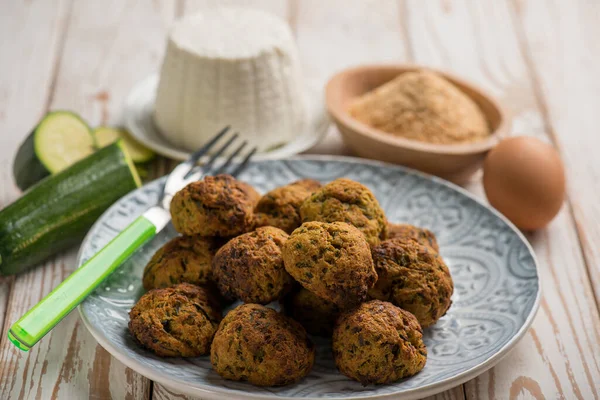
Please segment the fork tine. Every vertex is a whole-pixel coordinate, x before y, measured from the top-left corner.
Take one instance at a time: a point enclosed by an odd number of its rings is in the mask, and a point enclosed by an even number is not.
[[[250,160],[257,150],[257,146],[251,149],[251,150],[246,156],[243,161],[239,164],[231,174],[232,176],[237,177],[237,175],[243,171]]]
[[[235,133],[224,145],[215,152],[207,162],[200,167],[204,172],[205,174],[209,174],[210,173],[210,169],[214,163],[221,155],[228,148],[229,148],[232,143],[236,140],[239,135],[238,133]]]
[[[195,164],[198,160],[201,157],[209,151],[215,144],[217,142],[229,131],[230,127],[229,125],[224,128],[214,137],[207,143],[191,155],[186,162],[188,163]]]
[[[225,173],[225,171],[229,166],[235,158],[244,148],[247,144],[247,141],[244,141],[241,145],[236,148],[236,149],[223,164],[214,171],[213,174],[217,175],[218,174]]]

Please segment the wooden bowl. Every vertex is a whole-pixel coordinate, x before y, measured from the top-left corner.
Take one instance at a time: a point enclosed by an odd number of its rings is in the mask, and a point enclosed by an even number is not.
[[[447,73],[417,66],[401,65],[366,65],[345,70],[335,75],[326,85],[326,100],[328,111],[341,133],[346,144],[359,156],[407,166],[460,184],[466,182],[481,166],[486,155],[509,131],[509,119],[502,107],[490,96],[471,84]],[[355,98],[393,79],[403,72],[427,69],[436,72],[451,82],[477,103],[486,117],[492,133],[488,139],[472,143],[448,145],[442,144],[433,144],[394,136],[369,126],[353,118],[348,112],[349,103]]]

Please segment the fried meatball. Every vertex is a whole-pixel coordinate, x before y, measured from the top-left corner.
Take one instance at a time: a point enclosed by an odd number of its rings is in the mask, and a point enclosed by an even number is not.
[[[248,195],[253,206],[254,208],[257,205],[259,200],[260,200],[261,196],[256,190],[254,187],[247,183],[239,180],[237,180],[238,184],[242,187],[242,189],[246,191]]]
[[[259,195],[250,185],[239,181],[229,175],[218,175],[216,176],[207,176],[201,181],[191,183],[175,194],[171,202],[170,208],[173,224],[176,230],[185,235],[194,235],[228,237],[238,235],[252,230],[254,226],[254,217],[253,210]]]
[[[129,313],[129,330],[136,340],[144,347],[163,357],[193,357],[208,354],[213,337],[221,320],[221,312],[219,306],[208,290],[198,286],[184,283],[163,289],[154,289],[143,295]]]
[[[333,331],[334,324],[340,312],[339,307],[332,303],[317,296],[305,288],[302,288],[290,294],[283,300],[283,308],[287,314],[297,321],[301,323],[308,333],[319,336],[330,337]]]
[[[402,224],[388,223],[388,239],[392,239],[413,238],[423,245],[427,245],[437,251],[439,251],[439,246],[435,234],[427,229],[408,224]]]
[[[410,313],[395,306],[390,303],[376,300],[361,304],[358,308],[340,315],[333,333],[333,353],[337,368],[345,375],[365,385],[391,383],[403,378],[416,374],[426,365],[427,351],[422,338],[422,329],[414,316]]]
[[[373,193],[365,186],[357,182],[344,178],[340,178],[333,181],[319,189],[304,201],[300,208],[302,222],[314,221],[329,222],[346,222],[358,228],[365,236],[370,245],[376,245],[387,237],[387,222],[383,211]]]
[[[371,297],[390,302],[414,314],[423,328],[427,327],[433,324],[446,313],[451,304],[451,296],[453,292],[453,282],[448,268],[437,252],[428,246],[409,238],[410,239],[388,239],[372,249],[373,258],[378,276],[378,280],[374,288],[369,291]]]
[[[258,386],[280,386],[293,383],[301,379],[309,373],[314,363],[315,350],[304,329],[299,323],[281,314],[270,308],[255,304],[244,304],[229,312],[222,321],[216,334],[211,349],[211,362],[215,371],[225,379],[247,381]]]
[[[143,278],[143,285],[146,290],[168,287],[182,282],[198,285],[206,285],[212,281],[212,270],[211,263],[214,255],[218,248],[219,242],[215,239],[197,236],[179,236],[169,241],[156,252],[144,269]]]
[[[284,231],[273,227],[261,227],[252,232],[247,233],[232,239],[219,250],[213,260],[213,274],[218,287],[225,298],[237,298],[247,303],[255,303],[266,304],[280,298],[292,287],[293,279],[286,271],[283,264],[282,247],[289,237]]]
[[[363,234],[356,228],[344,222],[309,222],[304,224],[292,233],[283,248],[283,258],[286,270],[303,286],[319,297],[333,303],[342,308],[348,308],[360,303],[366,299],[368,289],[373,286],[377,278],[372,260],[369,246]]]
[[[256,206],[255,213],[258,226],[273,226],[281,229],[285,231],[289,234],[295,229],[301,225],[300,207],[304,200],[316,190],[321,187],[320,182],[310,179],[303,179],[288,185],[277,188],[269,192],[262,197]]]

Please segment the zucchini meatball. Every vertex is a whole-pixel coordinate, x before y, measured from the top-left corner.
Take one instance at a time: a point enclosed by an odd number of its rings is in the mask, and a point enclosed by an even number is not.
[[[277,188],[262,196],[256,207],[255,212],[258,226],[273,226],[281,229],[289,234],[295,229],[301,225],[300,207],[305,199],[321,186],[319,182],[311,179],[303,179],[288,185]]]
[[[211,362],[215,371],[225,379],[246,381],[258,386],[280,386],[293,383],[301,379],[309,373],[314,364],[315,350],[304,329],[299,323],[281,314],[270,308],[255,304],[244,304],[229,312],[222,321],[216,334],[211,347]]]
[[[365,385],[372,384],[383,384],[392,383],[400,379],[414,375],[424,368],[426,362],[427,351],[422,338],[422,329],[414,316],[410,313],[395,306],[390,303],[375,300],[362,304],[357,308],[340,315],[333,333],[333,352],[336,365],[341,373]]]
[[[154,289],[143,295],[129,313],[129,330],[136,340],[144,347],[163,357],[193,357],[208,354],[213,337],[221,320],[221,311],[219,306],[208,290],[191,284],[184,283],[164,289]]]
[[[285,270],[282,255],[282,247],[288,238],[287,234],[278,228],[270,227],[261,227],[252,232],[247,233],[232,239],[217,252],[213,260],[213,274],[218,287],[224,297],[229,298],[237,298],[247,303],[255,303],[266,304],[280,298],[292,287],[293,279]]]
[[[229,237],[241,234],[252,230],[254,226],[254,218],[253,209],[259,197],[258,193],[249,185],[239,181],[229,175],[207,176],[201,181],[191,183],[175,194],[171,202],[170,209],[173,224],[176,230],[185,235],[193,235]]]
[[[305,200],[300,208],[302,222],[314,221],[329,222],[345,222],[356,227],[365,235],[367,241],[371,246],[376,245],[387,236],[387,224],[384,213],[373,193],[365,186],[357,182],[343,178],[332,181],[318,190]]]
[[[421,244],[413,239],[389,239],[372,249],[373,258],[378,276],[378,281],[370,292],[371,297],[390,302],[414,314],[423,328],[430,326],[443,316],[450,307],[453,290],[453,282],[448,268],[438,253],[429,246]]]
[[[215,239],[197,236],[179,236],[169,241],[156,252],[144,269],[143,278],[143,285],[146,290],[171,286],[182,282],[198,285],[206,285],[212,283],[212,259],[218,248],[218,243]]]
[[[394,239],[413,238],[422,244],[430,247],[436,251],[439,251],[439,246],[435,234],[427,229],[408,224],[402,224],[388,223],[388,239]]]
[[[318,336],[331,337],[335,321],[340,313],[339,307],[332,303],[317,296],[305,288],[301,288],[287,296],[284,300],[283,305],[284,311],[295,320],[301,323],[308,333]]]
[[[344,222],[307,222],[294,231],[284,245],[283,250],[283,259],[287,272],[304,287],[319,297],[333,303],[342,308],[346,308],[354,306],[365,300],[369,289],[373,286],[377,278],[373,263],[369,246],[363,234],[356,228]]]

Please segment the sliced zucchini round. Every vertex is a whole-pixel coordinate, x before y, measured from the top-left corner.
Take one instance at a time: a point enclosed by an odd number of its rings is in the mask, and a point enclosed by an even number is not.
[[[88,126],[78,115],[69,111],[54,111],[45,115],[42,119],[21,145],[16,154],[13,165],[13,173],[17,186],[23,191],[47,176],[61,171],[67,167],[91,154],[94,150],[94,139]]]
[[[133,139],[129,133],[125,129],[100,126],[93,131],[97,145],[101,148],[113,143],[119,139],[123,139],[124,142],[133,161],[139,164],[149,162],[155,157],[155,153],[151,150],[145,147]]]
[[[82,159],[94,153],[95,149],[95,141],[90,128],[82,118],[72,112],[66,111],[57,111],[48,113],[35,129],[34,134],[34,150],[39,160],[48,171],[52,174],[58,173]]]

